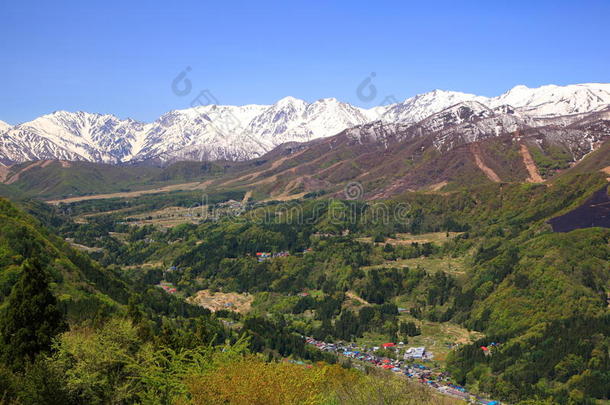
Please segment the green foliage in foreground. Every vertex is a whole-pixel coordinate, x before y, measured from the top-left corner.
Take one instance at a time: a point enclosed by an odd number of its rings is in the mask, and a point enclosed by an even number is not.
[[[22,367],[25,363],[33,361],[39,353],[48,352],[51,348],[52,338],[64,330],[67,326],[64,321],[63,314],[58,308],[57,301],[49,289],[47,275],[37,262],[30,260],[25,260],[20,278],[14,286],[0,315],[0,359],[6,364],[16,368]]]
[[[452,404],[452,400],[433,396],[431,392],[386,374],[365,376],[358,372],[320,363],[310,366],[271,361],[264,361],[263,357],[250,354],[247,341],[242,339],[231,345],[200,345],[176,349],[141,337],[141,329],[126,319],[115,318],[98,327],[80,326],[62,334],[56,341],[51,354],[38,357],[35,362],[28,364],[23,372],[13,372],[0,366],[0,396],[11,403],[26,404],[106,404],[131,403],[154,404],[278,404],[365,404],[376,398],[386,404]]]

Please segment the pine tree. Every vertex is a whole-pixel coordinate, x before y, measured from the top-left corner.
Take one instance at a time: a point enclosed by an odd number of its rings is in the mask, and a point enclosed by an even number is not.
[[[20,278],[14,286],[8,298],[4,309],[0,315],[0,358],[8,365],[17,370],[23,369],[26,363],[31,363],[39,353],[50,351],[53,338],[66,329],[66,325],[63,314],[58,307],[58,303],[49,288],[48,276],[36,260],[25,260]]]

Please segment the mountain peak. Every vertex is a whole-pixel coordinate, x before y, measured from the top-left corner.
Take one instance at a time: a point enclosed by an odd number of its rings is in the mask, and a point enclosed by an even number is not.
[[[313,103],[311,104],[317,104],[315,103],[322,104],[344,104],[336,98],[332,97],[328,98],[321,98],[317,100]]]
[[[0,120],[0,133],[5,131],[12,127],[11,125],[6,122]]]
[[[303,105],[307,104],[304,100],[300,99],[290,96],[286,96],[275,103],[276,106],[280,106],[281,107],[289,105]]]

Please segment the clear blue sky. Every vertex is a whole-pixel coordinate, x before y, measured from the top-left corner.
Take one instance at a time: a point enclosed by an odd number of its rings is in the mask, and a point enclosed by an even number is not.
[[[518,84],[532,86],[586,82],[610,82],[610,1],[393,1],[358,2],[354,1],[266,1],[244,2],[218,1],[137,2],[125,1],[0,1],[0,119],[15,124],[58,109],[110,113],[149,122],[170,109],[186,108],[197,93],[208,88],[222,104],[272,103],[289,94],[310,101],[331,96],[364,107],[373,107],[389,94],[401,99],[436,88],[469,92],[490,96],[497,95]],[[171,82],[187,65],[191,67],[192,94],[180,97],[171,91]],[[357,98],[356,87],[372,72],[377,73],[373,81],[379,95],[369,102]]]

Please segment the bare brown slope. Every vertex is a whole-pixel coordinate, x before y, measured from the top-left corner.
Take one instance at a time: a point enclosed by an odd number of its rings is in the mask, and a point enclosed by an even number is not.
[[[9,172],[9,168],[0,163],[0,183],[4,183],[7,176]]]
[[[501,182],[500,177],[490,168],[484,163],[481,151],[480,145],[478,143],[474,143],[470,145],[470,150],[473,155],[476,164],[479,169],[492,181],[497,182]]]
[[[53,161],[46,161],[36,161],[29,163],[24,166],[15,167],[14,166],[15,170],[11,170],[7,173],[3,182],[6,184],[12,184],[18,181],[22,173],[27,172],[25,171],[31,170],[37,167],[47,167]]]
[[[528,181],[534,183],[539,183],[544,181],[540,174],[536,165],[529,151],[529,150],[525,144],[520,144],[520,151],[523,158],[523,162],[529,174]]]

